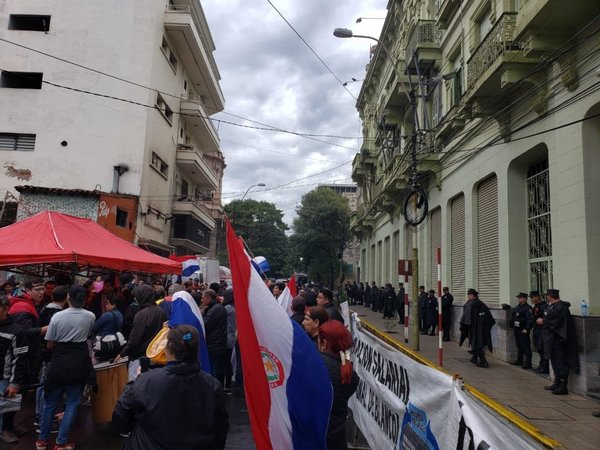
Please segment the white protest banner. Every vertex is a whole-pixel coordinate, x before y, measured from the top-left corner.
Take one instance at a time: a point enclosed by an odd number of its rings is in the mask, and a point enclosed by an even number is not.
[[[354,313],[351,324],[354,345],[352,351],[354,368],[359,376],[360,382],[355,395],[350,400],[349,405],[353,412],[355,422],[363,433],[372,449],[388,450],[486,449],[540,449],[545,448],[523,432],[494,414],[466,392],[462,391],[460,382],[455,380],[449,375],[419,362],[384,343],[362,327]]]

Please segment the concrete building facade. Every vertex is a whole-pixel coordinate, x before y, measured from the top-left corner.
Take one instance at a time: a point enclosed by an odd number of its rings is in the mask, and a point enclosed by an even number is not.
[[[135,242],[159,254],[209,254],[211,238],[222,213],[220,194],[224,164],[217,131],[209,116],[224,109],[224,99],[219,84],[220,76],[212,54],[215,48],[200,2],[196,0],[134,0],[130,1],[92,0],[83,3],[75,0],[2,0],[0,11],[0,177],[0,197],[9,201],[16,185],[104,192],[132,195],[138,198],[135,222]],[[35,193],[29,191],[28,204],[36,203]],[[48,206],[46,194],[40,202]]]
[[[356,106],[363,121],[364,144],[353,163],[353,178],[359,186],[358,208],[350,226],[361,242],[362,281],[374,280],[379,284],[397,280],[397,259],[411,259],[415,242],[418,250],[419,279],[413,282],[435,289],[437,278],[436,248],[441,248],[442,263],[441,280],[455,294],[455,339],[467,288],[476,288],[498,321],[493,330],[495,356],[511,361],[517,353],[502,304],[516,304],[515,294],[519,291],[560,289],[561,297],[571,303],[579,341],[580,374],[571,377],[573,390],[600,393],[598,342],[600,338],[600,279],[595,275],[599,270],[600,233],[598,228],[600,184],[596,172],[600,165],[600,71],[599,3],[586,1],[530,0],[468,0],[390,0],[380,42],[367,68],[367,74]],[[417,226],[406,225],[403,205],[415,182],[424,187],[429,206],[425,221]],[[589,304],[592,317],[581,317],[581,298]],[[416,165],[411,164],[414,149]]]

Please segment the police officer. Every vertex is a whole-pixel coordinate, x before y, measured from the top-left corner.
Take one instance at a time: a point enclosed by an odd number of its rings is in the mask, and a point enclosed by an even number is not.
[[[539,291],[530,291],[530,296],[532,304],[532,312],[534,323],[532,331],[533,345],[535,350],[539,353],[540,359],[538,367],[534,369],[536,373],[549,374],[549,363],[548,359],[549,357],[544,350],[542,336],[542,326],[537,324],[537,319],[542,318],[548,306],[546,300],[541,297]]]
[[[450,333],[451,327],[452,311],[453,297],[449,290],[448,286],[443,288],[442,305],[442,317],[443,337],[442,341],[450,341]]]
[[[429,290],[429,294],[427,298],[426,309],[426,330],[427,334],[431,336],[435,335],[435,331],[438,321],[438,301],[435,295],[435,290]]]
[[[533,325],[533,318],[530,307],[527,303],[527,293],[520,292],[517,296],[518,303],[512,311],[509,325],[513,330],[518,353],[516,361],[510,364],[517,365],[522,365],[522,369],[532,369],[531,360],[532,356],[530,332]]]
[[[419,325],[421,334],[427,334],[426,327],[426,319],[427,303],[428,295],[425,291],[425,286],[421,285],[419,288],[419,295],[418,299],[419,311],[420,315],[419,316]]]
[[[548,307],[542,319],[537,319],[537,322],[542,324],[542,338],[544,342],[544,350],[548,352],[550,361],[555,375],[554,384],[544,387],[545,390],[549,390],[556,395],[564,395],[568,394],[567,383],[568,385],[569,365],[567,358],[568,341],[569,337],[567,332],[570,315],[568,303],[561,301],[558,289],[548,289],[547,293]]]

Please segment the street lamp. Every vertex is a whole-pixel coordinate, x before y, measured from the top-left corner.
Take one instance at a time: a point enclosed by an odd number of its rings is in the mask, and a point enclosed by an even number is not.
[[[411,86],[405,92],[412,110],[413,122],[413,128],[411,138],[412,150],[411,148],[412,163],[411,165],[412,191],[408,198],[412,197],[414,193],[416,198],[420,192],[417,188],[423,189],[417,185],[417,160],[416,155],[417,146],[418,120],[415,89]],[[370,36],[353,34],[352,30],[344,28],[335,28],[333,33],[335,37],[342,38],[363,38],[376,41],[381,47],[392,66],[393,71],[400,83],[404,84],[397,69],[395,62],[386,46],[380,40]],[[413,292],[413,299],[418,299],[418,260],[417,233],[413,233],[413,272],[412,276]],[[420,320],[419,308],[416,308],[416,314],[413,320],[413,346],[414,350],[419,350],[419,332],[417,324]],[[407,204],[405,201],[404,210],[405,218],[409,224],[406,212],[407,208]],[[423,197],[426,201],[427,199],[423,192]],[[428,213],[426,209],[423,217]],[[417,223],[421,223],[422,220]]]
[[[267,186],[263,183],[259,183],[257,184],[251,185],[246,191],[242,197],[241,200],[242,202],[246,196],[253,187],[263,187]]]
[[[361,23],[363,19],[364,20],[385,20],[385,18],[383,16],[382,18],[376,17],[359,17],[356,19],[356,23]]]

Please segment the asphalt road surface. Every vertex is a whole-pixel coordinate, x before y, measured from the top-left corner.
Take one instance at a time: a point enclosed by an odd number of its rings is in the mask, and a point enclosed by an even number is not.
[[[98,425],[94,423],[90,406],[79,406],[78,415],[70,434],[70,441],[75,444],[77,450],[121,450],[124,440],[110,424]],[[230,428],[227,439],[226,450],[252,450],[256,448],[252,437],[249,423],[248,414],[243,393],[237,391],[230,395],[225,395],[229,412]],[[37,438],[33,425],[34,419],[34,396],[30,392],[24,402],[24,407],[16,416],[16,423],[30,431],[27,435],[21,437],[19,442],[15,444],[8,444],[0,443],[0,450],[30,450],[35,448],[35,442]],[[55,433],[51,437],[50,444],[54,445]],[[53,447],[49,445],[49,450]]]

